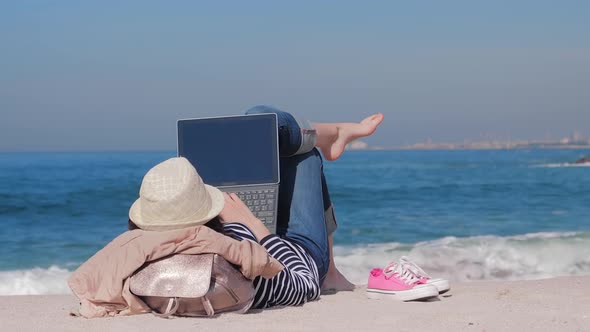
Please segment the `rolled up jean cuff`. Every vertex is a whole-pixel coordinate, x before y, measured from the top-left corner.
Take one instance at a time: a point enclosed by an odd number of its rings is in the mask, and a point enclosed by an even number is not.
[[[271,106],[259,105],[249,109],[245,114],[252,114],[275,113],[277,116],[279,136],[279,151],[281,157],[289,157],[302,154],[309,152],[315,147],[317,134],[310,122],[300,118],[298,119],[290,113],[282,111]]]
[[[335,216],[334,211],[333,205],[329,205],[331,206],[326,210],[325,211],[325,215],[326,231],[328,236],[332,235],[336,230],[337,228],[337,224]]]
[[[306,153],[310,151],[314,148],[316,143],[317,133],[310,122],[306,120],[298,119],[300,118],[295,117],[296,122],[299,126],[301,135],[301,142],[299,148],[294,155],[298,155]]]

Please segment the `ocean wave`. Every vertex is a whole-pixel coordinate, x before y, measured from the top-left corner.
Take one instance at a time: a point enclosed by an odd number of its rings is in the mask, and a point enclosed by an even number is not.
[[[479,236],[462,238],[447,237],[431,241],[417,243],[412,245],[397,243],[388,243],[349,247],[335,247],[334,251],[336,264],[344,275],[357,284],[366,284],[368,273],[373,267],[382,267],[391,261],[404,255],[408,256],[432,276],[443,277],[455,281],[486,280],[508,280],[539,279],[560,276],[583,275],[590,274],[590,233],[566,232],[568,233],[538,233],[504,237],[494,236]]]
[[[36,268],[24,270],[0,271],[0,295],[33,295],[56,294],[71,294],[70,290],[67,284],[67,279],[71,273],[69,270],[56,266],[52,266],[46,269],[42,268]]]
[[[435,240],[408,244],[393,242],[389,243],[349,246],[335,246],[334,251],[336,264],[343,274],[356,284],[366,284],[368,273],[373,267],[382,267],[391,261],[404,255],[408,256],[433,276],[448,278],[453,281],[492,280],[510,280],[537,279],[560,276],[583,275],[590,275],[590,233],[576,232],[545,232],[502,237],[498,236],[446,237]],[[64,267],[52,266],[46,269],[38,268],[24,270],[0,271],[0,295],[71,294],[66,281],[72,272]]]
[[[590,167],[590,163],[581,163],[575,164],[577,163],[549,163],[551,164],[547,164],[535,165],[531,167],[538,168],[556,168],[575,167]]]

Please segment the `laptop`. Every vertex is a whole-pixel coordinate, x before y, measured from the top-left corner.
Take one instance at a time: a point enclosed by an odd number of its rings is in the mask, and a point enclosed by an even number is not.
[[[205,183],[217,187],[222,191],[235,193],[265,225],[271,233],[276,233],[276,224],[278,201],[278,192],[280,180],[278,141],[278,127],[276,114],[257,114],[248,115],[177,120],[177,142],[178,156],[187,158],[197,170]]]

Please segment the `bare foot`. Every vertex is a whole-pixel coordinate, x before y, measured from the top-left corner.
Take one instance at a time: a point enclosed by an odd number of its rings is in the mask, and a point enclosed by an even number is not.
[[[332,161],[338,159],[342,154],[347,144],[359,138],[368,136],[374,133],[378,125],[383,121],[384,117],[383,113],[378,113],[366,118],[359,123],[313,123],[317,133],[316,146],[321,150],[326,160]]]
[[[325,295],[326,294],[331,294],[336,293],[340,291],[353,291],[356,286],[347,280],[334,266],[333,270],[330,268],[322,284],[321,289],[321,293]]]

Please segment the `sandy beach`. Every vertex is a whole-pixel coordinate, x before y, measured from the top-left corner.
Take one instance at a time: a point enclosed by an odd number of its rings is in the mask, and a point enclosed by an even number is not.
[[[251,312],[245,315],[228,314],[213,318],[184,318],[162,319],[149,314],[143,315],[89,320],[69,315],[77,308],[76,298],[68,295],[26,296],[5,296],[0,298],[0,331],[159,331],[288,331],[491,331],[590,331],[590,276],[580,277],[567,277],[530,281],[489,281],[454,284],[450,292],[433,301],[425,302],[404,302],[366,299],[364,287],[354,291],[322,296],[320,300],[301,306]]]

